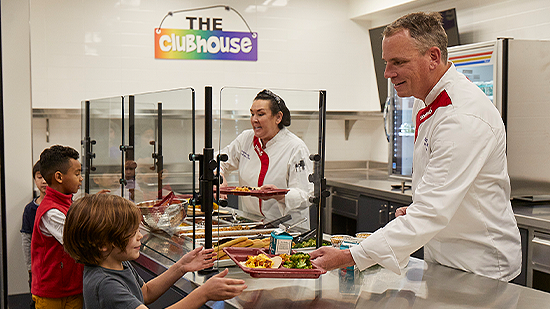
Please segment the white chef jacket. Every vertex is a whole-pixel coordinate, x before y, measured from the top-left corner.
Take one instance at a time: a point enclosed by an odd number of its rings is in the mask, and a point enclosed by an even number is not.
[[[452,65],[426,97],[426,104],[418,99],[415,104],[420,103],[422,108],[416,116],[416,137],[413,156],[412,203],[407,210],[407,214],[396,218],[380,229],[351,250],[355,263],[362,269],[377,263],[397,273],[407,264],[410,254],[424,245],[425,260],[492,278],[508,281],[516,277],[521,272],[521,240],[510,202],[510,184],[507,169],[505,129],[498,110],[479,88],[471,82]]]
[[[310,204],[309,197],[313,195],[313,184],[309,182],[308,177],[313,172],[313,165],[309,157],[310,153],[305,143],[299,138],[287,129],[283,128],[270,140],[265,144],[263,149],[269,158],[269,165],[263,184],[273,184],[279,188],[291,190],[286,194],[284,203],[271,199],[262,201],[261,210],[259,204],[260,198],[247,196],[241,196],[241,209],[246,212],[265,217],[267,221],[275,219],[290,214],[293,218],[284,224],[292,224],[304,218],[308,218],[305,222],[298,226],[309,229],[309,209]],[[239,178],[239,186],[246,186],[257,187],[261,166],[261,162],[258,155],[255,151],[253,143],[254,134],[253,130],[245,130],[234,140],[219,152],[228,154],[228,161],[220,163],[220,168],[225,175],[234,170],[238,170]]]

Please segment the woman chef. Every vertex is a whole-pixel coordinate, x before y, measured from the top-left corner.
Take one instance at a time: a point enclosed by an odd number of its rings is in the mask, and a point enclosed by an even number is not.
[[[243,131],[235,140],[219,152],[228,154],[228,161],[220,163],[221,175],[225,175],[237,169],[239,177],[239,186],[260,187],[264,189],[288,188],[289,192],[285,195],[276,195],[259,198],[248,196],[241,197],[243,211],[265,217],[267,221],[289,214],[293,217],[287,224],[297,222],[304,218],[308,218],[308,220],[298,226],[309,229],[309,199],[313,192],[313,184],[308,181],[308,177],[312,172],[312,163],[309,159],[309,151],[305,143],[285,127],[290,125],[291,121],[290,112],[281,98],[269,90],[263,90],[256,95],[250,108],[252,129]],[[227,183],[224,176],[220,187],[226,187]]]

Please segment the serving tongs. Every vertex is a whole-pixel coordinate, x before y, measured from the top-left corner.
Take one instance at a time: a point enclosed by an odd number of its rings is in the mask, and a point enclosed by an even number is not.
[[[283,223],[291,219],[292,219],[291,215],[289,214],[282,217],[266,223],[264,224],[260,224],[250,227],[250,229],[260,229],[277,228],[280,223]]]
[[[282,224],[283,223],[279,224],[279,228],[283,230],[288,232],[290,230],[304,222],[307,221],[308,218],[306,217],[307,218],[303,218],[297,222],[293,224],[287,227]]]
[[[296,243],[299,243],[309,239],[316,236],[316,228],[311,230],[310,230],[303,233],[295,237],[293,241]]]
[[[159,211],[163,212],[166,207],[171,204],[171,203],[175,196],[173,191],[170,192],[170,193],[165,196],[162,200],[154,204],[154,207],[158,207]]]

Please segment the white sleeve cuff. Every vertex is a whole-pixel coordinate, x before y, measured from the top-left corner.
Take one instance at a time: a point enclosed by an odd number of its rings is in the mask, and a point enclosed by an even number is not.
[[[350,252],[356,265],[360,271],[362,271],[367,268],[377,264],[375,261],[370,258],[360,245],[358,245],[350,248]]]

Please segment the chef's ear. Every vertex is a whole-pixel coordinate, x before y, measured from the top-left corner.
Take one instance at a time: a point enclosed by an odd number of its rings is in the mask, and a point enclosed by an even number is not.
[[[437,47],[434,46],[429,49],[428,50],[427,52],[429,56],[430,64],[430,69],[432,70],[436,68],[440,63],[441,65],[441,50]]]
[[[281,122],[283,118],[283,112],[281,111],[279,111],[276,116],[276,124],[282,123]]]

